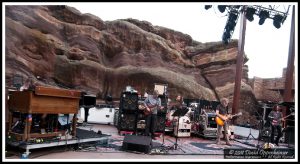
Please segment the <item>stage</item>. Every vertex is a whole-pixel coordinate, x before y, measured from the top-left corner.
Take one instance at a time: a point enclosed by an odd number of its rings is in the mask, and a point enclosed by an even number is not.
[[[7,140],[6,143],[11,146],[20,148],[26,150],[23,156],[24,157],[28,156],[30,154],[30,150],[35,149],[43,148],[60,146],[64,145],[83,144],[81,143],[96,142],[96,141],[99,143],[107,143],[107,142],[109,135],[103,134],[98,134],[95,132],[90,130],[86,130],[78,128],[76,129],[77,133],[75,138],[70,138],[69,140],[66,136],[66,139],[62,140],[47,140],[39,141],[39,143],[18,141],[13,141]]]
[[[236,149],[240,150],[247,149],[257,149],[256,144],[257,143],[262,146],[265,142],[251,138],[247,141],[246,138],[249,132],[245,129],[240,133],[246,133],[241,136],[236,136],[235,139],[231,140],[232,146],[225,145],[225,141],[221,141],[220,145],[215,144],[215,139],[207,139],[192,135],[191,137],[179,138],[177,142],[178,144],[177,150],[174,150],[175,138],[170,134],[158,137],[156,137],[156,140],[152,140],[152,148],[149,154],[139,152],[122,150],[123,141],[125,136],[119,135],[116,127],[112,125],[86,124],[86,125],[78,127],[78,134],[81,134],[81,130],[89,131],[96,136],[93,138],[85,138],[84,136],[76,140],[69,140],[67,141],[44,144],[39,144],[19,146],[24,149],[34,149],[52,146],[51,150],[43,149],[44,155],[37,155],[41,153],[41,151],[34,151],[30,154],[29,159],[33,159],[37,158],[42,159],[72,159],[76,158],[85,159],[118,159],[122,158],[129,159],[159,159],[157,158],[166,159],[178,158],[187,159],[193,159],[197,158],[202,159],[224,159],[224,149]],[[79,144],[76,148],[65,150],[63,154],[70,154],[63,157],[59,151],[62,149],[56,146],[60,145],[69,144]],[[287,148],[287,144],[281,142],[277,148]],[[18,156],[13,156],[9,159],[18,159]],[[103,136],[97,137],[99,130]],[[74,154],[81,154],[77,156]]]

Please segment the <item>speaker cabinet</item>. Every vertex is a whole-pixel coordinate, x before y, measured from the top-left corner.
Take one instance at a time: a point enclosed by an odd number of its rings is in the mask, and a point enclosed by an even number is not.
[[[217,128],[217,124],[215,120],[216,115],[214,114],[209,114],[207,117],[208,121],[207,122],[207,127],[210,128]]]
[[[159,97],[161,100],[161,105],[165,108],[161,110],[158,110],[157,115],[162,115],[160,116],[165,115],[166,115],[167,111],[167,100],[168,98],[167,97],[163,95],[159,95]]]
[[[152,145],[151,147],[152,143],[151,137],[147,136],[142,136],[130,135],[126,135],[124,138],[122,148],[124,150],[134,151],[148,153],[151,151]]]
[[[123,92],[121,95],[120,101],[121,100],[119,109],[122,110],[123,113],[132,113],[137,111],[138,107],[138,94],[136,93],[127,92]]]
[[[290,144],[294,145],[295,143],[295,127],[287,127],[282,131],[285,132],[284,135],[284,140],[285,138],[284,142],[289,144],[290,146]]]
[[[160,95],[158,96],[161,100],[161,105],[163,106],[167,106],[167,100],[168,98],[164,95]]]
[[[165,130],[166,116],[167,115],[157,115],[156,128],[156,132],[164,132]]]
[[[79,105],[83,107],[88,107],[86,108],[90,107],[89,108],[96,106],[96,96],[94,95],[84,95],[82,96],[81,97],[81,98],[79,102]]]
[[[137,120],[136,115],[137,114],[130,114],[124,113],[120,113],[120,110],[119,113],[118,127],[120,131],[123,130],[135,131],[136,127],[136,121],[137,123],[136,118]]]

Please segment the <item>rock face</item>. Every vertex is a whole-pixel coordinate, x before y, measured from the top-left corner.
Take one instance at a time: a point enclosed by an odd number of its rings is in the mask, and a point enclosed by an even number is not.
[[[95,16],[88,14],[82,14],[75,9],[67,6],[6,6],[5,25],[5,57],[6,85],[10,86],[13,82],[12,77],[17,74],[26,78],[32,77],[41,84],[82,90],[92,94],[96,94],[99,98],[103,98],[109,93],[115,98],[119,98],[121,91],[128,85],[132,86],[143,94],[147,90],[153,90],[155,83],[168,84],[169,95],[172,99],[177,94],[181,94],[187,98],[198,98],[217,101],[222,97],[229,97],[232,103],[234,87],[237,47],[237,40],[225,45],[220,42],[202,43],[195,41],[188,35],[164,27],[154,26],[149,22],[132,19],[109,21],[105,22]],[[244,65],[240,105],[242,111],[252,111],[251,105],[256,103],[252,90],[247,83],[248,77],[248,68]],[[36,79],[37,75],[41,78]]]
[[[249,79],[249,83],[250,85],[253,89],[255,96],[257,100],[265,102],[266,101],[271,101],[277,103],[284,100],[283,97],[285,88],[286,74],[286,68],[283,69],[282,77],[276,78],[263,78],[255,77],[251,79]],[[295,75],[293,75],[292,92],[292,97],[293,103],[295,100]]]

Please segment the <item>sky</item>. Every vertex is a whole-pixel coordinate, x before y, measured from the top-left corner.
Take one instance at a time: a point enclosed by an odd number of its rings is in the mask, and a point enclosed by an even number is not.
[[[161,26],[175,30],[190,35],[195,40],[203,43],[221,41],[224,28],[226,24],[227,18],[226,12],[221,13],[216,6],[222,3],[130,3],[126,3],[67,3],[66,5],[74,7],[82,13],[89,13],[99,17],[104,21],[110,21],[118,19],[122,19],[131,18],[149,22],[155,26]],[[253,78],[254,76],[264,78],[272,78],[281,77],[282,75],[283,68],[287,67],[287,61],[288,57],[291,23],[291,19],[292,7],[291,7],[287,18],[279,29],[273,27],[273,19],[267,19],[263,25],[258,25],[259,17],[254,15],[254,21],[251,22],[247,20],[245,42],[245,52],[249,60],[247,63],[249,70],[248,74],[249,78]],[[298,5],[295,3],[241,3],[244,5],[261,5],[265,7],[271,6],[278,11],[286,12],[290,4]],[[240,23],[240,17],[239,17],[232,39],[239,39]],[[209,10],[205,10],[204,5],[214,5]],[[296,42],[297,40],[298,32],[296,27]],[[297,63],[295,61],[295,69],[297,71]],[[230,5],[237,5],[236,1],[235,3],[230,3]],[[298,11],[296,5],[296,17]],[[297,55],[294,56],[297,62]],[[297,48],[295,51],[297,54]]]

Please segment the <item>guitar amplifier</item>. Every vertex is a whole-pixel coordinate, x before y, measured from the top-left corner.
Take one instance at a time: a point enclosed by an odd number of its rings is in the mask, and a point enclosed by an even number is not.
[[[290,144],[294,145],[295,143],[295,127],[287,127],[283,130],[284,134],[284,142]]]
[[[168,98],[167,97],[163,95],[161,95],[157,96],[161,99],[161,106],[165,107],[165,109],[161,110],[158,110],[157,116],[158,115],[159,116],[163,116],[164,115],[165,116],[167,112],[166,107],[167,107],[168,103],[167,100],[168,102]]]
[[[137,111],[138,107],[138,94],[133,92],[124,92],[121,94],[119,110],[123,111],[121,112],[124,113],[135,113]]]
[[[156,131],[154,132],[164,132],[165,130],[165,128],[166,116],[164,115],[161,116],[157,115],[156,126]]]
[[[137,121],[136,114],[131,114],[123,113],[119,111],[118,116],[119,114],[118,125],[118,130],[123,131],[123,130],[134,131],[136,130]]]
[[[214,114],[209,113],[207,116],[207,128],[217,128],[217,124],[215,120],[216,114],[212,113]]]

